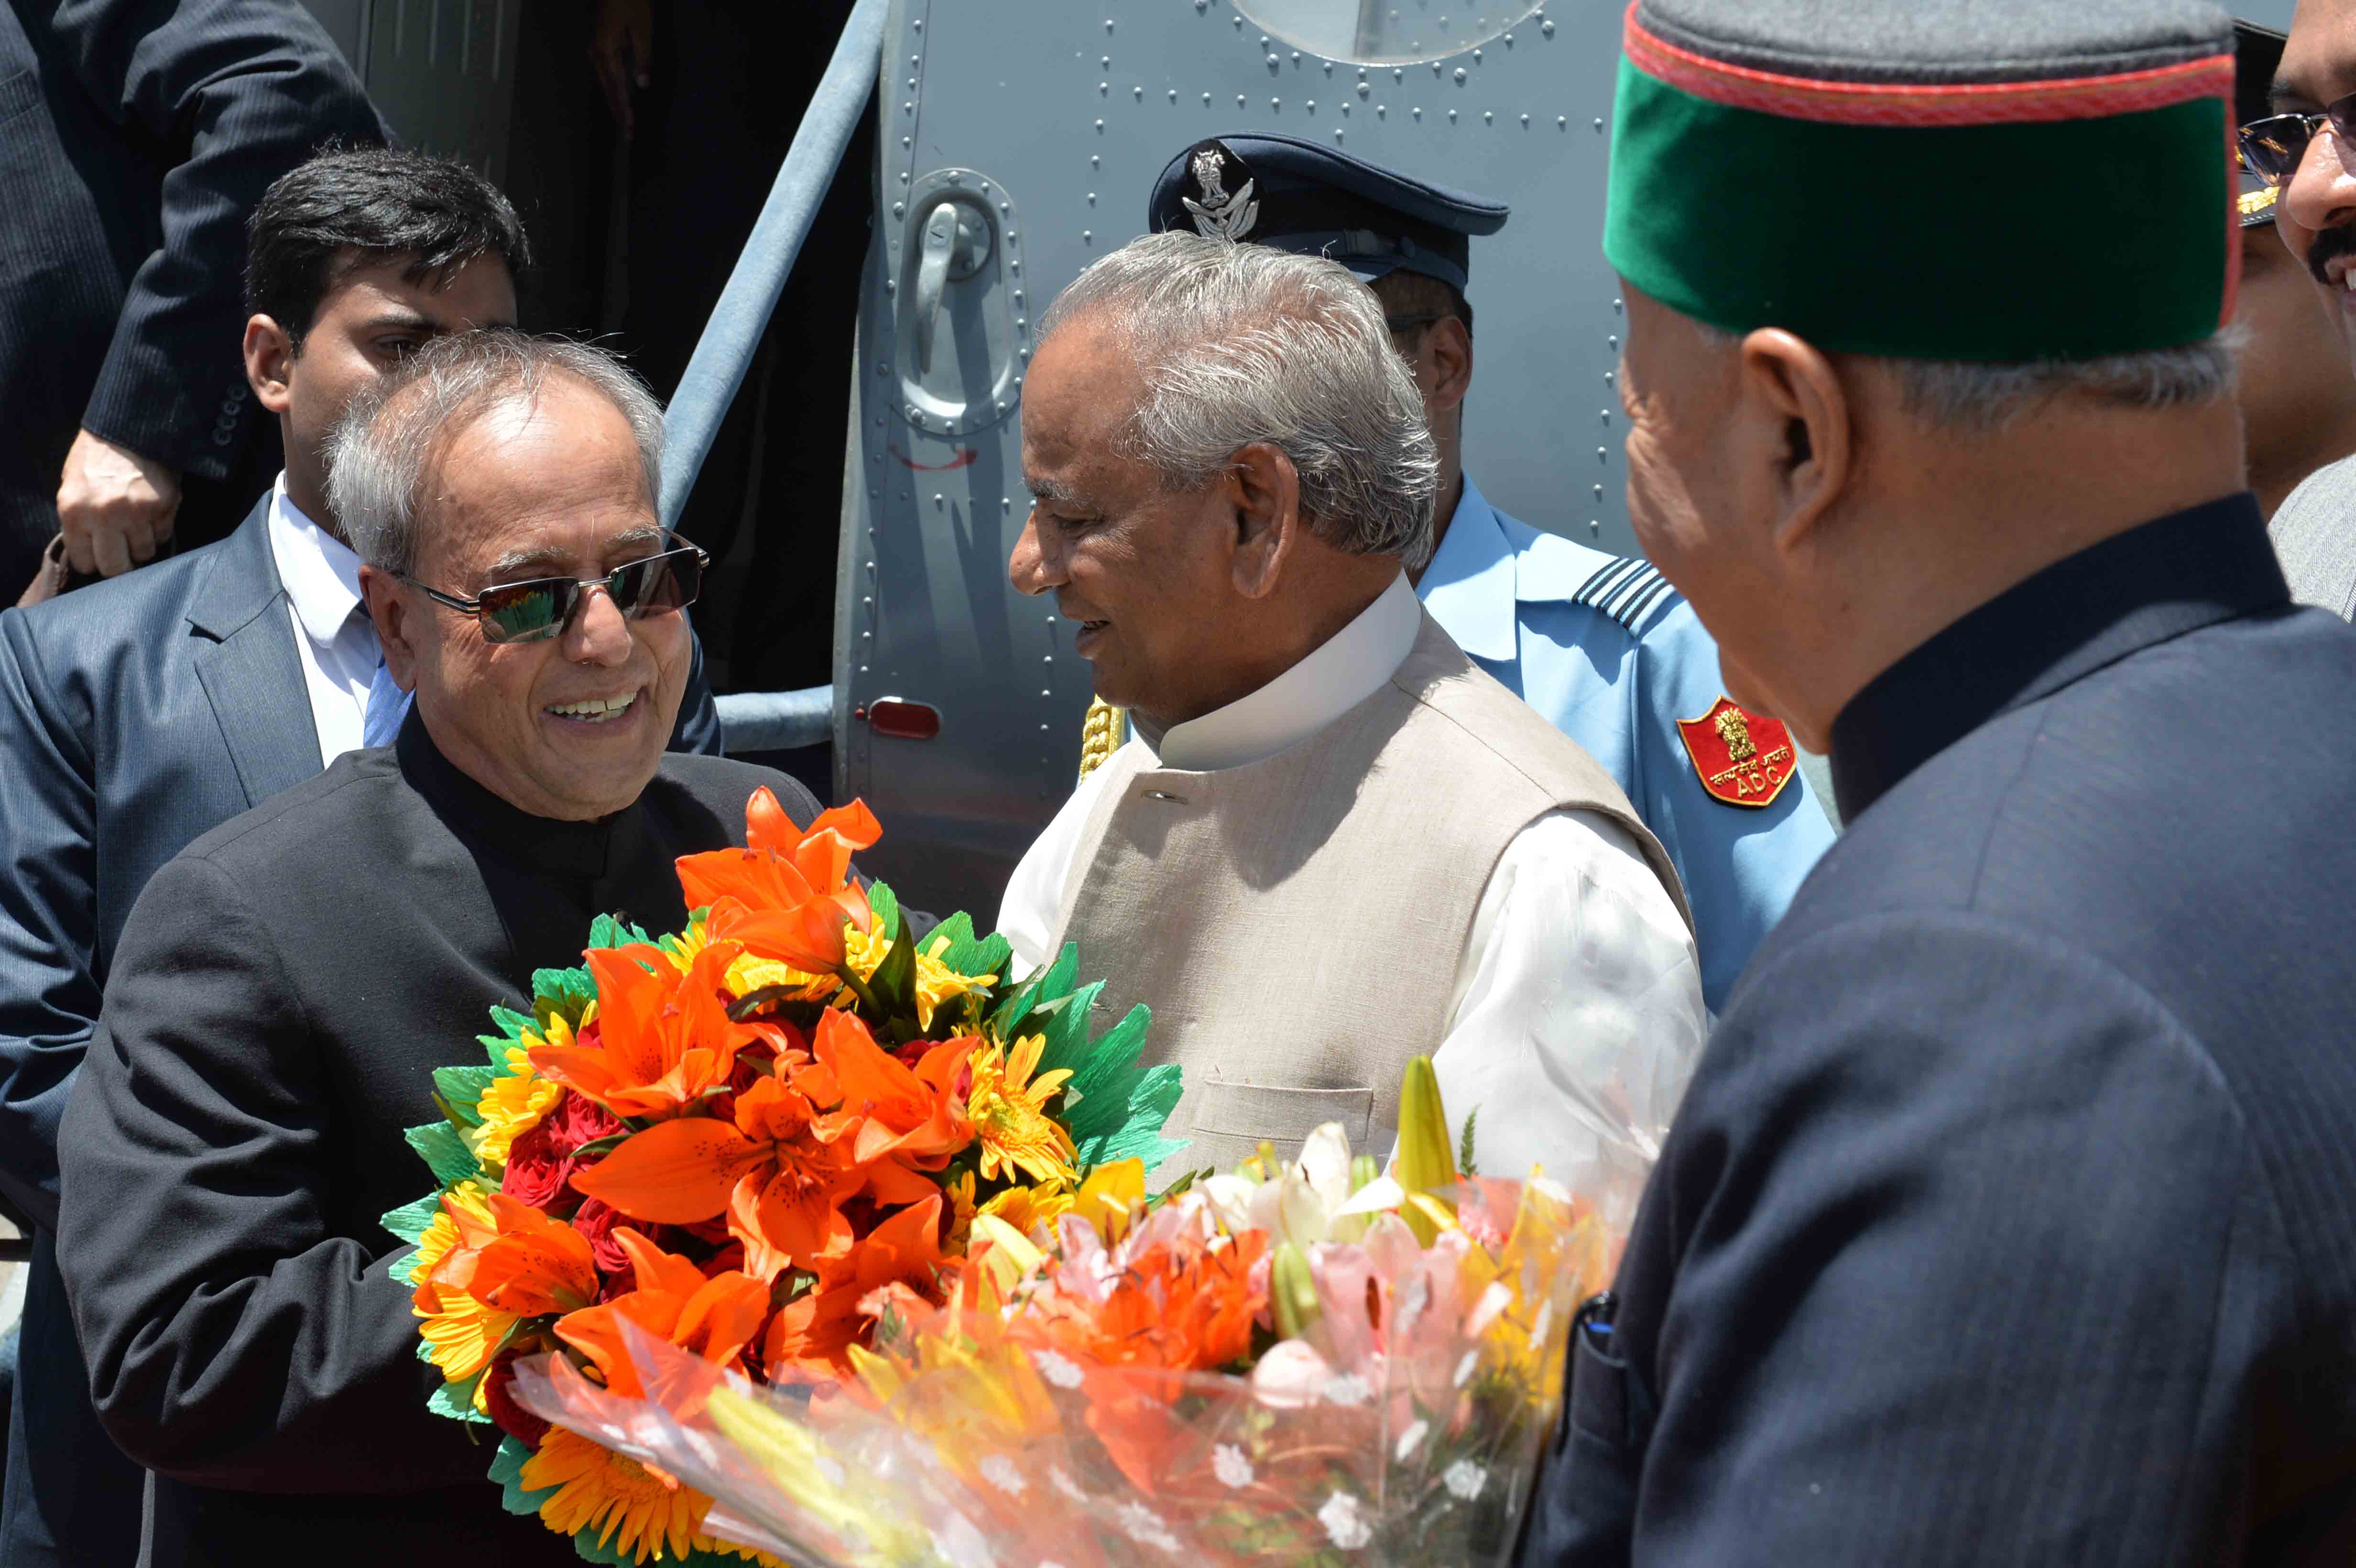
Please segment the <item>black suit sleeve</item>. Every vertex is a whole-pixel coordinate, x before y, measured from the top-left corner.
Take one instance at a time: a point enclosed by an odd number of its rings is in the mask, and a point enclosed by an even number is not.
[[[1814,938],[1744,980],[1682,1107],[1622,1264],[1617,1347],[1629,1367],[1580,1354],[1567,1422],[1524,1562],[1686,1565],[2192,1564],[2235,1561],[2236,1520],[2247,1499],[2250,1401],[2293,1334],[2282,1221],[2217,1072],[2168,1013],[2121,976],[2052,942],[1958,916],[1847,926]]]
[[[479,1478],[485,1456],[423,1406],[436,1374],[417,1360],[410,1297],[380,1260],[402,1250],[332,1235],[338,1139],[332,1086],[322,1082],[308,1008],[369,1005],[360,997],[302,996],[286,974],[259,898],[207,859],[183,855],[153,878],[130,918],[96,1032],[65,1118],[60,1260],[101,1420],[122,1448],[141,1465],[184,1480],[244,1491],[402,1491]]]
[[[59,1121],[101,1005],[94,970],[97,933],[96,860],[92,846],[96,809],[86,712],[75,712],[47,677],[37,636],[21,611],[0,612],[0,736],[6,736],[5,784],[0,787],[0,1189],[42,1227],[57,1224],[57,1147]]]
[[[323,29],[294,0],[51,0],[48,26],[82,87],[102,113],[177,160],[162,186],[161,244],[136,267],[82,422],[91,432],[182,471],[220,480],[242,439],[243,421],[254,417],[240,358],[246,219],[268,186],[327,141],[380,144],[387,132],[358,80]]]

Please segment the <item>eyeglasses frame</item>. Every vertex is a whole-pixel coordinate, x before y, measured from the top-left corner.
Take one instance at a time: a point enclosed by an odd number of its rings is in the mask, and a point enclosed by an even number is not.
[[[471,599],[440,591],[404,572],[391,573],[397,581],[417,589],[439,605],[474,617],[485,634],[486,641],[498,646],[526,644],[563,635],[587,602],[585,593],[578,593],[563,616],[551,624],[547,629],[519,637],[492,637],[483,600],[504,592],[549,584],[567,584],[577,590],[601,589],[627,620],[644,618],[654,611],[640,610],[634,613],[622,607],[615,592],[613,579],[624,571],[691,550],[698,560],[700,572],[708,570],[712,560],[706,550],[673,532],[667,537],[678,542],[674,547],[626,563],[596,579],[572,579],[560,576],[522,580],[489,585]],[[683,605],[665,608],[664,613],[688,608]]]
[[[2265,116],[2237,127],[2233,144],[2244,166],[2270,186],[2279,188],[2288,184],[2306,157],[2318,130],[2328,125],[2338,139],[2356,150],[2356,94],[2349,94],[2314,112],[2294,112]],[[2248,145],[2261,128],[2290,122],[2298,123],[2300,138],[2297,151],[2282,173],[2269,175],[2250,154]]]

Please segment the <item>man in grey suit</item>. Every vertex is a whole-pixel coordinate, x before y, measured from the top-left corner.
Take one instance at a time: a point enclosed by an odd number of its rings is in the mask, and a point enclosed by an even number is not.
[[[389,743],[406,700],[386,675],[359,592],[359,564],[327,498],[323,440],[349,400],[438,336],[513,322],[516,276],[529,261],[524,230],[503,195],[470,169],[415,154],[364,149],[322,155],[274,183],[252,219],[243,357],[254,399],[279,421],[287,463],[277,483],[230,539],[44,604],[0,613],[0,734],[7,787],[0,795],[0,1190],[36,1221],[0,1533],[0,1563],[127,1565],[137,1553],[139,1476],[96,1425],[55,1262],[58,1125],[91,1031],[124,923],[148,878],[193,839],[363,745]],[[694,649],[674,748],[717,752],[720,732]]]
[[[2285,245],[2324,293],[2329,315],[2356,365],[2356,174],[2348,164],[2348,150],[2356,144],[2356,0],[2300,0],[2270,96],[2277,114],[2244,125],[2242,143],[2244,161],[2277,185],[2276,228]],[[2269,525],[2271,537],[2296,598],[2356,621],[2356,458],[2347,458],[2319,470],[2285,500]]]

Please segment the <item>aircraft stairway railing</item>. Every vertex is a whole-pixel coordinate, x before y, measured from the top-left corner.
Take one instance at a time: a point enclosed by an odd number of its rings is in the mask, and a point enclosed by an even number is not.
[[[807,107],[776,180],[668,407],[660,516],[675,528],[716,432],[739,390],[829,186],[878,79],[887,0],[858,0],[837,41],[824,77]],[[831,737],[832,688],[822,686],[796,690],[727,694],[717,699],[727,747],[733,752],[771,752],[822,743]]]
[[[827,685],[791,690],[720,694],[716,699],[726,749],[732,755],[798,749],[827,742],[831,737],[833,687]]]

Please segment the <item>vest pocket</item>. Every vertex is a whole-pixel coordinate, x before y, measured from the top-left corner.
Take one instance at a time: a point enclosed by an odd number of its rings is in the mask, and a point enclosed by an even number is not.
[[[1199,1086],[1193,1125],[1194,1145],[1182,1157],[1192,1169],[1209,1165],[1224,1170],[1256,1153],[1261,1140],[1272,1143],[1280,1159],[1295,1157],[1309,1135],[1326,1123],[1341,1123],[1354,1151],[1385,1158],[1389,1150],[1370,1147],[1371,1121],[1375,1097],[1372,1087],[1313,1088],[1210,1080]]]

